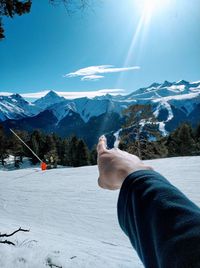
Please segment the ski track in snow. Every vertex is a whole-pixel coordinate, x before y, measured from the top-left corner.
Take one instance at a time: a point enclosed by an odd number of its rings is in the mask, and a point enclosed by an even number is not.
[[[119,147],[120,139],[119,135],[122,130],[122,128],[120,128],[120,129],[116,131],[113,135],[115,137],[114,148],[118,149],[117,148]]]
[[[109,191],[101,189],[97,186],[98,171],[96,166],[92,167],[70,168],[60,168],[43,172],[36,168],[28,168],[20,170],[10,171],[0,171],[0,210],[1,214],[0,221],[0,231],[9,233],[20,227],[30,229],[30,233],[18,233],[9,239],[17,244],[16,247],[0,244],[0,267],[13,268],[23,267],[32,268],[48,267],[47,263],[69,268],[103,268],[139,268],[143,267],[136,253],[133,249],[128,239],[118,225],[116,208],[119,191]],[[200,205],[199,189],[200,185],[199,175],[200,171],[200,157],[180,157],[176,158],[171,158],[145,161],[164,175],[190,198],[196,203]]]
[[[173,113],[170,105],[164,98],[161,101],[160,99],[160,103],[157,108],[155,112],[154,113],[155,117],[157,118],[159,114],[161,108],[164,107],[168,112],[168,116],[167,120],[158,122],[160,132],[161,132],[165,137],[168,133],[165,128],[165,123],[170,121],[170,119],[171,121],[173,117]]]

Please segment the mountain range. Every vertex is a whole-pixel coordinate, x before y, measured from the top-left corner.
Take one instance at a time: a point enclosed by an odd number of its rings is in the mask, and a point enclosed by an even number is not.
[[[47,133],[55,132],[61,136],[64,137],[74,134],[85,139],[90,148],[96,143],[99,136],[105,133],[114,133],[118,131],[123,123],[124,119],[122,111],[131,105],[138,104],[150,104],[156,117],[161,134],[165,135],[169,132],[173,131],[180,123],[188,121],[192,126],[196,126],[200,121],[200,81],[196,82],[190,82],[182,80],[177,82],[154,83],[148,87],[141,88],[127,95],[119,95],[115,96],[111,95],[97,96],[93,98],[87,98],[87,97],[70,100],[60,96],[55,91],[50,91],[43,97],[33,102],[26,101],[23,97],[18,94],[14,94],[9,96],[0,96],[0,123],[7,129],[11,128],[32,131],[35,129],[39,129]]]

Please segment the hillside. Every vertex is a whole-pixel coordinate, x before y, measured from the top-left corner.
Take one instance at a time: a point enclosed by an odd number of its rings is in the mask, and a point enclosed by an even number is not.
[[[11,232],[20,227],[30,229],[30,233],[19,233],[14,236],[10,240],[17,243],[17,247],[8,246],[0,244],[0,267],[5,268],[22,268],[26,267],[31,268],[45,268],[47,263],[51,263],[64,268],[95,268],[133,268],[138,268],[142,266],[137,255],[132,248],[126,236],[123,234],[118,225],[116,207],[118,195],[118,191],[112,192],[100,189],[97,185],[97,179],[98,175],[97,166],[92,167],[72,168],[60,168],[43,172],[37,168],[30,168],[14,171],[0,171],[0,187],[1,191],[0,200],[0,232]],[[200,170],[200,157],[180,157],[174,158],[152,160],[147,162],[164,175],[173,183],[177,186],[195,202],[200,205],[200,198],[199,194],[200,182],[199,178]]]

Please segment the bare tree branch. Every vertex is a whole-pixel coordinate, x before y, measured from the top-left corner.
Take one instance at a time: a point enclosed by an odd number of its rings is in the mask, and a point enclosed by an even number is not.
[[[3,40],[5,37],[3,24],[2,19],[4,17],[14,18],[16,14],[20,16],[31,11],[32,0],[0,0],[0,40]],[[68,15],[75,13],[75,12],[80,10],[84,10],[89,7],[91,7],[91,3],[95,0],[49,0],[49,3],[53,5],[57,5],[62,4],[64,5],[67,11]]]
[[[57,6],[61,4],[63,4],[66,10],[68,15],[70,15],[74,14],[78,11],[83,11],[89,8],[91,8],[91,2],[94,0],[49,0],[49,3],[55,6]]]
[[[4,241],[0,241],[0,243],[7,244],[15,246],[16,245],[12,242],[7,240],[2,240]]]
[[[62,266],[59,266],[53,263],[52,262],[51,258],[47,258],[47,265],[52,268],[54,267],[58,268],[62,268]]]
[[[0,232],[0,238],[5,237],[10,237],[17,233],[17,232],[21,232],[19,231],[24,232],[28,232],[31,230],[23,229],[20,227],[20,228],[9,234],[1,234]],[[7,240],[3,240],[1,241],[0,239],[0,243],[5,244],[11,245],[15,246],[15,243],[12,242]]]
[[[28,232],[31,230],[22,229],[21,227],[17,230],[16,230],[10,234],[5,234],[7,233],[3,234],[0,233],[0,237],[8,237],[12,236],[16,233],[21,231],[24,232]]]

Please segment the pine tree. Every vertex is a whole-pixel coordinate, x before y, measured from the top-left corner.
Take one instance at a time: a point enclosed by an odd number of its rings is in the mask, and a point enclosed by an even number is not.
[[[31,134],[29,143],[28,144],[33,151],[38,155],[40,159],[43,159],[46,152],[45,145],[45,137],[40,130],[36,130]],[[39,162],[39,160],[30,152],[29,151],[29,155],[33,164],[35,164]]]
[[[73,136],[69,141],[69,165],[74,167],[78,167],[79,165],[79,161],[78,148],[78,144],[79,142],[76,136]]]
[[[5,134],[3,127],[3,126],[0,125],[0,160],[2,165],[4,166],[5,162],[5,158],[8,157],[8,147],[7,149],[8,144]]]
[[[89,160],[89,151],[87,146],[84,142],[83,140],[79,140],[77,148],[78,160],[78,166],[84,166],[89,165],[90,161]]]
[[[45,139],[45,143],[44,148],[45,154],[46,154],[51,151],[54,150],[56,151],[56,143],[52,134],[48,135],[46,135]]]
[[[125,114],[126,120],[124,125],[122,128],[121,137],[120,148],[124,148],[127,151],[134,151],[134,152],[138,157],[142,158],[143,152],[142,152],[149,140],[154,140],[158,139],[159,135],[158,128],[156,124],[156,119],[150,105],[142,105],[138,104],[136,105],[132,105],[123,111],[124,116]]]
[[[166,157],[168,155],[168,151],[164,141],[163,139],[160,139],[156,141],[148,141],[148,142],[143,145],[145,145],[143,149],[142,150],[142,159],[153,159]]]
[[[200,123],[194,131],[195,146],[196,147],[195,150],[195,155],[200,155]]]
[[[33,135],[32,134],[30,141],[30,146],[32,150],[33,150],[36,155],[40,154],[39,153],[39,145],[35,136]],[[34,164],[38,163],[38,159],[32,154],[30,155],[31,159],[31,162]]]
[[[194,135],[195,136],[195,140],[197,140],[197,142],[200,138],[200,123],[199,123],[195,130]]]
[[[97,163],[97,151],[96,146],[95,144],[90,152],[90,161],[91,165],[96,165]]]
[[[54,132],[52,136],[55,144],[57,157],[57,163],[60,164],[61,164],[62,150],[62,141],[61,137],[60,137],[56,134]]]
[[[71,163],[70,162],[69,148],[70,149],[69,139],[65,138],[62,142],[61,140],[61,149],[59,157],[60,159],[60,164],[66,166],[70,166]]]
[[[182,124],[179,129],[178,134],[178,138],[180,143],[179,145],[180,155],[186,156],[187,155],[193,155],[195,150],[195,144],[194,140],[192,136],[192,129],[190,125],[186,124]]]
[[[11,152],[14,156],[15,167],[19,167],[19,164],[23,162],[23,157],[28,155],[27,149],[23,143],[13,134],[12,134],[10,142],[11,150]],[[29,138],[28,133],[24,131],[16,130],[15,131],[15,132],[26,144]]]
[[[179,154],[179,145],[180,141],[178,139],[178,130],[177,128],[174,132],[170,133],[171,134],[167,137],[166,145],[168,149],[168,156],[171,157],[178,156]]]
[[[166,144],[168,149],[168,156],[179,156],[194,155],[195,153],[195,141],[193,137],[193,132],[191,126],[185,123],[181,125],[178,128],[168,136]]]

